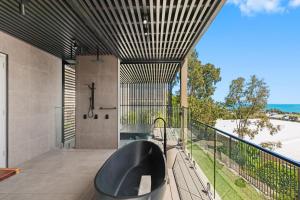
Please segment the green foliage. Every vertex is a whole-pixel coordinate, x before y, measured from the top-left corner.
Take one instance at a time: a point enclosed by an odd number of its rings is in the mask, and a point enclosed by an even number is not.
[[[255,184],[260,190],[264,191],[268,190],[280,197],[279,199],[284,199],[288,200],[297,199],[298,189],[298,168],[292,164],[285,161],[277,157],[262,151],[256,147],[232,138],[231,140],[226,136],[222,135],[210,128],[196,122],[192,123],[193,141],[193,148],[192,150],[194,159],[197,160],[196,155],[197,149],[201,148],[202,149],[213,157],[214,147],[214,139],[216,139],[216,163],[220,163],[224,164],[224,169],[230,168],[240,175],[243,179]],[[240,188],[237,190],[242,192],[245,188],[239,187],[240,182],[240,180],[236,181],[237,177],[232,181],[236,187]],[[202,162],[197,164],[201,166],[207,164]]]
[[[282,147],[282,143],[280,141],[278,142],[269,141],[267,142],[262,142],[260,145],[264,148],[266,148],[270,150],[275,150],[276,148],[280,148]]]
[[[211,98],[199,99],[195,97],[191,96],[189,99],[189,107],[191,112],[191,116],[193,120],[200,121],[207,124],[212,125],[214,125],[219,115],[219,111],[220,109],[219,107]]]
[[[246,186],[246,182],[243,178],[239,178],[234,181],[235,185],[241,188],[245,188]]]
[[[294,188],[297,184],[298,176],[297,171],[292,168],[294,167],[287,167],[287,164],[274,157],[269,156],[267,157],[260,153],[260,150],[243,143],[238,142],[234,142],[232,148],[231,155],[231,159],[236,162],[240,166],[242,171],[241,175],[246,177],[250,176],[266,184],[273,190],[281,195],[285,195],[285,199],[294,199],[297,194],[293,192],[298,188]]]
[[[264,110],[266,106],[269,95],[269,91],[268,87],[264,81],[259,79],[253,75],[247,83],[244,78],[240,77],[232,81],[230,88],[229,93],[225,99],[225,104],[232,114],[234,119],[236,120],[236,126],[234,130],[241,138],[248,136],[253,139],[263,128],[267,128],[270,134],[272,135],[278,132],[279,127],[274,127],[271,123]],[[253,124],[252,128],[249,127]],[[254,118],[256,120],[250,120]]]
[[[236,180],[240,177],[234,173],[218,161],[216,163],[216,171],[214,171],[214,160],[213,156],[202,149],[199,145],[194,143],[193,145],[189,144],[188,149],[192,147],[193,151],[193,157],[203,172],[212,184],[215,176],[216,183],[215,188],[220,196],[222,200],[245,200],[254,199],[258,200],[261,199],[265,199],[264,196],[255,189],[249,183],[245,182],[246,187],[240,187],[235,184],[235,180]]]
[[[216,88],[215,86],[220,80],[221,82],[220,72],[220,68],[217,68],[213,65],[208,63],[208,64],[203,65],[199,59],[196,51],[194,50],[193,52],[188,59],[188,93],[189,95],[198,99],[202,99],[209,98],[214,94]]]
[[[216,84],[221,80],[220,73],[220,69],[211,64],[207,64],[203,65],[199,59],[196,51],[194,51],[188,59],[188,81],[189,107],[191,112],[191,116],[193,120],[200,121],[207,124],[214,125],[216,121],[216,119],[220,117],[224,111],[224,107],[217,103],[211,98],[214,93],[216,88]]]
[[[175,107],[180,107],[180,96],[178,95],[172,95],[172,106]]]

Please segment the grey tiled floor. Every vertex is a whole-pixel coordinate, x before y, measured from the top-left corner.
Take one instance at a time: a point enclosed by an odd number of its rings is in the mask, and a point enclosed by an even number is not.
[[[94,193],[93,180],[96,173],[105,161],[115,150],[55,150],[45,154],[20,166],[21,173],[0,182],[0,199],[5,200],[82,200],[93,199]]]
[[[95,193],[93,184],[94,176],[105,161],[115,150],[55,150],[38,157],[19,166],[21,170],[20,174],[11,177],[1,182],[0,183],[0,200],[94,200]],[[169,184],[163,200],[177,200],[177,198],[174,199],[172,192],[178,188],[171,189]]]

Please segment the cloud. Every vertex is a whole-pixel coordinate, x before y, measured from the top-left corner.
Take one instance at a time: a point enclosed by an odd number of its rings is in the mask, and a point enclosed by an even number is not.
[[[254,15],[258,13],[282,13],[286,11],[288,11],[289,8],[300,7],[300,0],[228,0],[228,3],[231,4],[238,6],[242,13],[242,14],[252,16],[250,15]]]
[[[284,7],[282,7],[281,2],[283,0],[230,0],[227,2],[235,5],[238,6],[243,14],[248,15],[252,15],[256,13],[273,13],[282,12],[284,11]],[[300,0],[295,0],[298,1]]]
[[[294,7],[299,7],[300,5],[300,0],[290,0],[289,5],[289,6]]]

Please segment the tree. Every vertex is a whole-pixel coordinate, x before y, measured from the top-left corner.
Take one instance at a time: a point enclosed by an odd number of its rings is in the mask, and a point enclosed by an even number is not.
[[[193,52],[188,59],[188,88],[189,102],[189,106],[191,113],[192,119],[211,125],[214,125],[219,115],[219,111],[221,110],[221,106],[215,102],[212,98],[216,88],[216,84],[221,80],[220,73],[220,68],[216,68],[213,64],[207,64],[203,65],[199,59],[196,51]]]
[[[189,99],[189,107],[192,115],[192,119],[198,121],[200,121],[206,124],[211,125],[213,126],[218,118],[219,118],[219,114],[221,109],[222,108],[211,99],[213,98],[207,98],[199,99],[193,96],[190,96]]]
[[[202,65],[201,61],[198,59],[198,55],[195,49],[188,59],[188,94],[193,97],[197,97],[195,98],[200,99],[210,98],[214,93],[216,88],[216,84],[220,81],[221,81],[220,72],[220,68],[216,68],[214,65],[207,63],[209,64]]]
[[[220,104],[215,102],[212,98],[216,88],[216,84],[221,81],[220,72],[220,68],[216,68],[213,64],[202,64],[198,57],[198,53],[194,50],[188,57],[188,92],[189,100],[188,98],[189,105],[189,109],[191,113],[192,119],[211,125],[215,125],[216,119],[220,116],[220,112],[222,113],[225,111],[224,106]],[[175,106],[180,102],[180,97],[178,92],[174,94],[172,100],[172,105]],[[174,87],[179,84],[180,79],[178,75],[177,75],[172,83],[173,88]]]
[[[236,125],[234,132],[236,132],[240,138],[244,138],[246,135],[252,139],[261,131],[266,128],[269,132],[272,135],[278,132],[280,128],[279,126],[275,127],[270,121],[265,111],[266,106],[269,95],[269,91],[268,87],[264,81],[259,79],[253,75],[248,82],[243,78],[240,77],[232,81],[229,89],[229,93],[225,99],[225,104],[231,112],[234,119],[235,119]],[[270,146],[270,142],[263,144]],[[276,147],[276,145],[271,144],[272,147]]]
[[[282,147],[282,143],[280,141],[278,142],[273,142],[270,141],[266,142],[262,142],[260,145],[264,148],[266,148],[270,150],[273,150],[277,148],[281,148]]]

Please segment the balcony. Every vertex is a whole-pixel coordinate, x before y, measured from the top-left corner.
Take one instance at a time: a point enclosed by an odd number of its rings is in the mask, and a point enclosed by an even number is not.
[[[168,148],[172,150],[176,146],[176,152],[172,168],[173,174],[180,199],[284,199],[299,199],[299,181],[300,163],[254,144],[218,129],[192,119],[188,108],[179,108],[173,107],[172,117],[165,116],[169,121],[176,122],[167,128]],[[162,127],[159,126],[153,129],[149,128],[143,130],[148,130],[150,134],[148,139],[153,141],[160,145],[162,140]],[[139,117],[146,117],[142,112],[143,108],[139,108],[137,112],[131,113],[135,122],[139,121]],[[148,110],[147,115],[155,117],[156,115]],[[157,116],[164,109],[163,109],[156,112]],[[134,127],[134,120],[130,126]],[[147,106],[143,109],[150,109]],[[135,127],[142,127],[139,124]]]
[[[217,129],[191,119],[187,109],[173,108],[173,114],[170,120],[175,123],[167,128],[168,160],[168,169],[169,183],[165,199],[179,199],[183,200],[196,199],[250,199],[286,199],[298,199],[299,191],[299,164],[289,159]],[[21,199],[25,197],[29,199],[57,198],[62,199],[95,199],[95,194],[92,180],[99,168],[115,150],[97,150],[63,149],[49,152],[19,166],[22,170],[21,174],[10,178],[1,184],[0,193],[4,199]],[[152,141],[163,148],[163,126],[159,123],[155,126],[138,124],[133,122],[128,125],[123,124],[124,129],[124,134],[132,134],[130,139],[125,138],[123,145],[136,140],[145,139]],[[142,107],[139,111],[131,114],[135,120],[139,121],[140,115]],[[186,124],[186,126],[175,126],[179,124]],[[157,116],[151,112],[152,117]],[[133,134],[133,130],[138,131]],[[147,138],[143,137],[146,133]]]
[[[192,120],[189,127],[189,131],[186,142],[186,148],[190,155],[190,159],[195,163],[212,184],[214,196],[218,195],[223,199],[247,199],[250,195],[252,199],[299,199],[299,194],[300,190],[299,185],[299,171],[300,164],[297,162],[244,140],[215,128],[196,121]]]
[[[164,200],[250,199],[299,199],[299,163],[290,160],[279,155],[224,132],[191,119],[188,111],[187,92],[187,57],[216,16],[226,1],[220,0],[194,1],[147,1],[120,0],[111,1],[81,0],[44,1],[32,0],[14,1],[2,0],[0,4],[0,106],[1,113],[0,118],[0,168],[19,168],[20,172],[0,182],[0,199],[9,200],[28,199],[95,200],[97,196],[93,181],[97,172],[114,152],[123,146],[137,140],[149,140],[163,148],[164,143],[163,123],[152,124],[158,116],[166,120],[167,150],[167,170],[168,178]],[[180,103],[175,107],[172,102],[172,82],[176,77],[180,77]]]

